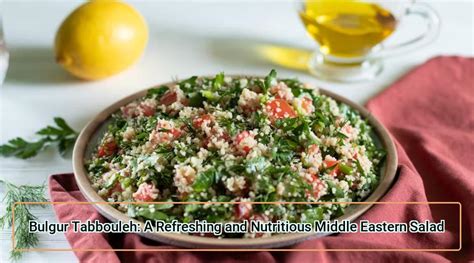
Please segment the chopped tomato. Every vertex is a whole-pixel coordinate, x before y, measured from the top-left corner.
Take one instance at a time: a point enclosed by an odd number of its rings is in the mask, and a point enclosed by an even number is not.
[[[142,183],[139,187],[137,191],[132,195],[135,200],[140,201],[147,202],[152,201],[158,197],[159,192],[154,185],[145,183]]]
[[[125,117],[136,117],[137,113],[137,108],[136,104],[131,104],[126,106],[125,105],[122,109],[122,112]]]
[[[319,188],[324,187],[324,183],[318,178],[318,179],[314,185],[313,183],[313,188],[312,188],[314,196],[319,198],[320,193],[321,189]]]
[[[319,176],[316,174],[311,174],[311,183],[315,182],[315,181],[319,180]]]
[[[324,160],[324,162],[326,166],[326,167],[330,168],[328,167],[332,167],[338,163],[338,161],[336,160]]]
[[[296,113],[292,107],[286,100],[282,99],[273,99],[267,103],[265,108],[270,116],[270,118],[278,119],[285,118],[293,118],[297,116],[297,114]]]
[[[211,138],[213,137],[204,137],[201,141],[201,147],[208,149],[209,146],[207,145],[211,142]],[[226,133],[223,133],[222,135],[218,137],[219,140],[223,140],[227,142],[230,140],[230,136]]]
[[[306,190],[306,196],[308,197],[312,196],[316,198],[320,197],[319,196],[320,189],[319,189],[321,185],[323,185],[322,181],[320,180],[318,175],[316,174],[311,174],[311,180],[310,182],[312,186],[312,190]]]
[[[291,89],[285,84],[281,82],[271,88],[270,91],[271,94],[275,95],[275,97],[279,99],[283,99],[289,101],[293,100],[294,96]]]
[[[142,110],[144,116],[148,116],[146,117],[153,116],[155,113],[155,109],[152,107],[145,105],[140,105],[140,109]]]
[[[240,203],[235,206],[235,217],[239,220],[247,220],[251,217],[250,216],[252,209],[252,205],[249,203]]]
[[[122,108],[123,115],[126,117],[136,117],[141,115],[139,114],[143,114],[145,116],[153,116],[155,112],[155,110],[153,107],[143,104],[138,105],[134,104],[130,104]]]
[[[248,146],[243,146],[242,149],[244,152],[248,154],[251,150],[252,149]]]
[[[107,155],[105,150],[103,146],[102,148],[101,145],[98,149],[98,157],[103,157]]]
[[[248,131],[244,131],[240,133],[235,137],[235,143],[241,150],[247,154],[251,151],[252,147],[245,142],[244,140],[250,137],[253,139],[254,136]]]
[[[173,139],[175,139],[181,136],[183,132],[181,129],[174,128],[174,124],[172,122],[165,120],[159,120],[156,126],[156,130],[150,135],[154,138],[157,143],[169,142]]]
[[[337,175],[339,172],[339,168],[338,161],[328,160],[324,160],[324,161],[326,168],[332,169],[331,170],[329,174],[332,175]]]
[[[109,194],[111,194],[115,192],[123,192],[123,188],[121,186],[120,182],[116,182],[115,186],[109,190]]]
[[[173,103],[177,101],[177,93],[175,92],[166,92],[160,99],[160,103],[165,105],[167,106],[172,104]]]
[[[240,133],[236,136],[235,140],[236,144],[240,144],[244,139],[251,136],[251,135],[248,131],[244,131]]]
[[[198,128],[200,128],[204,122],[209,121],[209,123],[212,119],[212,115],[211,117],[209,114],[205,114],[195,118],[193,121],[193,127]]]
[[[161,119],[159,119],[156,125],[156,129],[163,129],[170,130],[174,127],[174,123],[170,121]]]
[[[109,141],[105,143],[98,148],[98,157],[110,156],[114,154],[118,151],[118,145],[114,142],[116,141]]]
[[[172,134],[175,139],[180,137],[182,133],[182,131],[178,129],[172,128],[174,129],[171,129],[170,133]]]
[[[210,138],[209,137],[205,137],[201,140],[200,145],[200,147],[207,149],[208,149],[208,145],[210,141]]]
[[[153,198],[151,196],[147,195],[134,195],[134,198],[138,201],[148,202],[153,201]]]
[[[220,138],[226,141],[229,141],[230,139],[230,135],[228,133],[224,132]]]
[[[163,130],[165,131],[158,131],[154,130],[150,135],[150,142],[155,145],[164,143],[166,144],[170,143],[175,139],[179,138],[182,134],[183,133],[182,131],[178,129],[173,128],[169,130],[165,129]]]

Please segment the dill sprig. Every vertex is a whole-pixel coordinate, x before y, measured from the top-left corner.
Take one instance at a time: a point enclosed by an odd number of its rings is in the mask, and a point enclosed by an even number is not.
[[[41,138],[38,140],[31,142],[19,137],[9,140],[7,144],[0,145],[0,155],[7,157],[14,156],[23,159],[27,159],[37,155],[41,151],[50,145],[56,144],[61,155],[65,156],[72,147],[77,139],[78,133],[69,126],[64,119],[57,117],[53,119],[57,127],[49,126],[40,130],[36,134]]]
[[[9,228],[12,226],[13,222],[13,211],[12,211],[14,203],[19,202],[43,202],[48,201],[44,196],[46,184],[37,186],[27,185],[22,185],[18,186],[0,179],[0,183],[4,184],[6,188],[5,195],[2,202],[5,206],[5,214],[0,219],[0,229]],[[14,211],[14,221],[15,227],[14,231],[15,243],[15,248],[20,249],[35,247],[39,242],[37,234],[29,232],[28,226],[30,220],[35,220],[38,218],[29,211],[30,205],[20,204],[16,204]],[[12,250],[10,256],[12,260],[17,260],[22,256],[22,252]]]

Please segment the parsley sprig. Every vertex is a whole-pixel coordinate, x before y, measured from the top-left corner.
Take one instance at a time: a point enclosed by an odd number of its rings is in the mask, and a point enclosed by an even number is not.
[[[63,157],[71,149],[77,139],[78,133],[69,126],[64,119],[57,117],[54,120],[56,126],[48,126],[38,131],[36,134],[40,136],[40,139],[36,141],[27,141],[24,139],[19,137],[9,140],[7,144],[0,145],[0,155],[7,157],[15,156],[16,158],[27,159],[37,155],[40,152],[50,145],[57,145],[60,153]]]
[[[2,202],[5,206],[5,212],[1,218],[0,216],[0,229],[9,228],[12,226],[13,220],[13,213],[12,208],[14,203],[19,202],[44,202],[48,201],[44,196],[45,188],[45,184],[37,186],[27,185],[22,185],[18,186],[0,179],[0,183],[3,183],[6,188],[5,195]],[[14,232],[15,242],[15,248],[19,249],[23,249],[35,247],[39,242],[37,234],[28,230],[29,220],[35,220],[38,218],[30,212],[29,205],[17,204],[14,211],[14,220],[15,228]],[[10,255],[12,260],[17,260],[21,257],[22,253],[21,251],[14,251],[12,250]]]

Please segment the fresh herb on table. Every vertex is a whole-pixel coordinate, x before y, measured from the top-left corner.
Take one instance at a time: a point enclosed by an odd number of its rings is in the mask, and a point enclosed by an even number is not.
[[[16,204],[15,207],[14,212],[12,211],[13,205],[17,202],[44,202],[48,201],[44,196],[45,188],[44,184],[39,186],[25,185],[18,186],[0,179],[0,183],[3,183],[6,188],[5,195],[2,202],[5,206],[5,213],[0,219],[0,229],[9,228],[12,226],[13,220],[13,212],[14,214],[14,222],[15,226],[14,233],[15,243],[15,248],[20,249],[25,249],[35,247],[38,243],[38,237],[36,233],[29,232],[28,227],[30,220],[35,220],[38,218],[32,214],[29,209],[30,205],[20,204]],[[10,255],[12,260],[18,260],[22,255],[22,251],[14,251],[12,250]]]
[[[59,151],[62,156],[65,156],[73,146],[79,134],[69,126],[64,119],[57,117],[54,120],[56,126],[47,126],[36,133],[41,138],[35,141],[27,141],[24,139],[19,137],[9,140],[7,144],[0,145],[0,155],[7,157],[15,156],[16,158],[27,159],[37,155],[40,152],[51,145],[57,145]]]

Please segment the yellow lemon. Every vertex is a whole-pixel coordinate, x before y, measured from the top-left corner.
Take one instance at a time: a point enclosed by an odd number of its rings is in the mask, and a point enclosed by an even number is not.
[[[148,39],[148,31],[146,23],[142,16],[131,6],[119,1],[109,0],[93,0],[77,8],[63,21],[56,35],[55,44],[56,61],[72,74],[80,78],[93,80],[108,77],[124,70],[137,61],[143,52]]]

